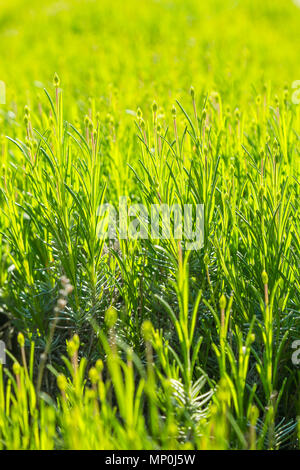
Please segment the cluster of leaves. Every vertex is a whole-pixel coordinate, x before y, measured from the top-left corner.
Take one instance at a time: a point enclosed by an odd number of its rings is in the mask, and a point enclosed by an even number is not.
[[[32,73],[18,63],[21,88],[13,80],[12,64],[2,75],[18,93],[17,104],[8,89],[9,110],[1,109],[0,123],[8,137],[1,137],[0,156],[0,322],[0,338],[5,340],[11,363],[0,378],[0,448],[152,448],[238,448],[297,448],[297,417],[299,413],[300,370],[291,362],[294,340],[299,340],[300,328],[299,148],[300,108],[293,98],[295,90],[284,84],[296,62],[297,52],[293,37],[299,23],[292,7],[282,0],[249,1],[234,7],[239,19],[234,27],[229,20],[233,6],[229,0],[152,2],[146,11],[142,1],[130,0],[110,13],[111,1],[87,2],[83,17],[77,14],[78,3],[68,0],[56,17],[72,40],[64,51],[63,83],[56,74],[53,81],[54,92],[31,93],[23,112],[25,82]],[[126,196],[129,222],[132,204],[142,203],[148,216],[154,206],[180,207],[204,204],[203,248],[190,251],[187,241],[177,239],[172,218],[169,237],[153,238],[147,214],[134,214],[135,222],[148,236],[124,239],[118,231],[115,241],[99,238],[99,230],[107,221],[99,209],[103,203],[118,207],[120,196]],[[133,38],[137,24],[142,40],[136,41],[127,33],[127,61],[119,56],[125,18]],[[40,66],[41,79],[45,80],[44,70],[55,66],[61,42],[50,44],[46,67]],[[101,86],[108,95],[77,101],[78,89],[88,88],[97,95]],[[101,53],[97,47],[98,17],[109,18],[103,31]],[[32,57],[39,64],[45,64],[43,49],[32,41]],[[25,45],[31,40],[27,17],[19,28]],[[221,52],[226,44],[232,46],[232,65],[228,64]],[[52,13],[39,7],[39,29]],[[241,63],[240,41],[244,30],[249,31]],[[259,45],[250,26],[253,20],[262,35]],[[201,43],[192,61],[193,38]],[[273,77],[273,87],[257,70],[263,66],[266,78]],[[188,92],[191,76],[198,87]],[[156,21],[163,10],[165,19],[159,26]],[[175,102],[169,95],[175,93],[184,99]],[[80,75],[79,70],[91,70],[91,76]],[[131,22],[131,7],[135,9],[136,20]],[[159,102],[150,103],[150,96],[159,96]],[[57,25],[47,28],[55,37]],[[63,357],[67,340],[69,359]],[[95,52],[88,56],[82,44]],[[171,58],[180,55],[176,68]],[[291,18],[288,28],[281,17]],[[7,18],[12,14],[9,6],[5,7]],[[161,235],[166,227],[160,220]],[[107,86],[108,79],[118,84]],[[11,9],[20,1],[12,0]],[[284,71],[278,66],[284,60]]]

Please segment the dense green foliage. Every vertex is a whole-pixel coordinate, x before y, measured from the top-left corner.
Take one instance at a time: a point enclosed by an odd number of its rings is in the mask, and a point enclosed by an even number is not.
[[[1,51],[0,80],[6,83],[6,104],[0,106],[1,159],[0,200],[0,337],[7,345],[7,367],[0,370],[0,449],[87,449],[270,449],[299,447],[297,427],[300,379],[299,367],[292,359],[295,341],[300,339],[300,261],[299,172],[300,106],[295,81],[300,78],[299,51],[300,10],[288,0],[184,0],[95,0],[35,1],[12,0],[1,5],[0,28]],[[126,196],[128,206],[140,202],[150,211],[152,204],[204,204],[204,247],[190,251],[176,239],[120,239],[113,242],[99,239],[100,203],[118,205],[120,196]]]

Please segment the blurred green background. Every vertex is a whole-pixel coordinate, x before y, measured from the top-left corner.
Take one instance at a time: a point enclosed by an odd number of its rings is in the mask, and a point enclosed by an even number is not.
[[[55,70],[60,75],[69,105],[83,107],[88,96],[100,97],[109,95],[111,83],[118,91],[119,106],[132,108],[157,98],[163,103],[187,94],[191,83],[199,90],[219,89],[230,101],[247,100],[251,93],[257,94],[259,86],[268,81],[276,87],[287,85],[300,78],[299,62],[300,44],[300,9],[290,0],[116,0],[84,0],[46,1],[2,0],[0,14],[0,42],[1,46],[0,79],[6,82],[7,90],[7,109],[16,102],[22,106],[44,87],[50,88]]]

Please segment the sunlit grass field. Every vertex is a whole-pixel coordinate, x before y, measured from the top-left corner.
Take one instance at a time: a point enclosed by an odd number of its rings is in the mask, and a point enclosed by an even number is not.
[[[0,449],[196,449],[299,449],[300,424],[300,215],[299,211],[300,181],[300,8],[291,0],[73,0],[40,2],[19,0],[2,0],[0,10],[0,79],[7,98],[0,106],[0,354],[6,347],[6,363],[0,366]],[[155,238],[150,230],[147,237],[105,240],[98,235],[103,218],[98,208],[105,203],[118,208],[120,197],[126,198],[129,223],[132,205],[143,204],[149,215],[153,205],[204,205],[203,247],[193,250],[175,236]],[[140,228],[145,224],[145,216],[140,215]]]

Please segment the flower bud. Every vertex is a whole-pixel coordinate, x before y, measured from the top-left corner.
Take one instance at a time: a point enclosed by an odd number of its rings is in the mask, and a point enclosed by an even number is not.
[[[66,377],[62,374],[59,374],[57,378],[57,384],[59,389],[63,392],[66,390],[67,386],[67,381]]]
[[[75,345],[73,340],[69,340],[71,341],[67,341],[67,351],[70,358],[74,358],[73,357],[77,350],[76,345]]]
[[[91,382],[93,385],[97,383],[99,379],[99,375],[95,367],[92,367],[89,371],[89,377],[91,381]]]
[[[93,123],[90,119],[89,122],[88,127],[90,132],[92,132],[94,128]]]
[[[21,368],[20,364],[18,362],[14,362],[13,367],[13,371],[16,376],[18,376],[20,374]]]
[[[142,325],[142,334],[145,340],[146,341],[150,341],[152,337],[152,333],[153,329],[152,324],[149,320],[145,320]]]
[[[240,119],[240,112],[238,108],[236,108],[234,112],[234,115],[237,121],[238,120]]]
[[[117,311],[113,306],[112,306],[108,308],[105,313],[105,322],[109,328],[112,328],[115,324],[118,318]]]
[[[53,79],[53,86],[56,88],[58,88],[60,84],[60,80],[58,75],[59,74],[55,73]]]
[[[19,344],[21,348],[23,348],[25,344],[25,340],[24,335],[20,332],[19,331],[17,339],[18,343]]]
[[[222,294],[220,298],[219,303],[221,310],[224,310],[226,307],[226,298],[224,294]]]
[[[264,270],[262,273],[262,281],[264,285],[268,284],[268,276],[266,271]]]
[[[102,360],[100,359],[99,358],[96,362],[95,366],[97,371],[99,374],[103,371],[104,365]]]
[[[80,340],[78,334],[74,334],[73,338],[72,339],[73,342],[76,349],[77,350],[79,349],[80,345]]]

